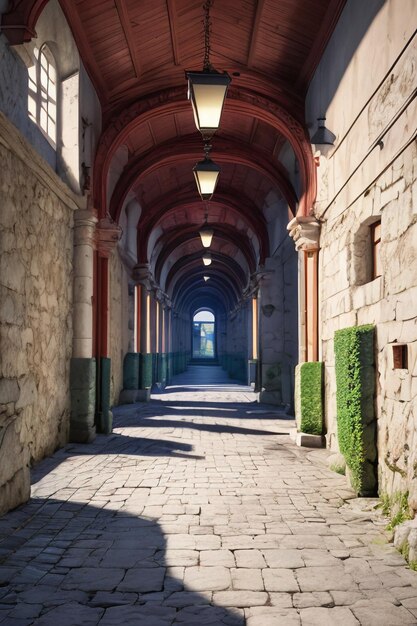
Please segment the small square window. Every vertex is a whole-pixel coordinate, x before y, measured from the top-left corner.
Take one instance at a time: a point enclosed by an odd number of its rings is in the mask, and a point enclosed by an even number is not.
[[[393,369],[408,369],[408,347],[405,343],[404,345],[397,345],[393,346]]]

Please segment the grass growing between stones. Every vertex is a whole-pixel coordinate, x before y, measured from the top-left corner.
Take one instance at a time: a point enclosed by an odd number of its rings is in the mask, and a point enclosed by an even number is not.
[[[335,463],[335,464],[330,465],[330,470],[331,470],[341,475],[346,475],[346,467],[343,465]]]
[[[383,514],[389,518],[389,522],[386,528],[388,530],[394,530],[396,526],[397,526],[408,520],[412,519],[408,504],[408,492],[396,492],[392,495],[386,494],[381,494],[380,499],[380,507]],[[407,558],[405,554],[402,555]]]

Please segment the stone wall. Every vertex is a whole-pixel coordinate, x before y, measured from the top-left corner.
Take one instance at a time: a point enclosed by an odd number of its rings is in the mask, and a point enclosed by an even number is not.
[[[376,402],[380,492],[410,491],[410,504],[417,510],[417,309],[417,153],[415,135],[417,112],[416,100],[412,98],[417,60],[417,40],[412,30],[417,18],[417,4],[411,0],[400,4],[390,0],[369,16],[370,6],[363,12],[363,3],[352,1],[348,3],[311,85],[307,103],[307,116],[310,121],[326,113],[327,126],[337,134],[336,147],[327,157],[321,156],[318,171],[319,191],[316,214],[321,223],[319,286],[321,351],[325,366],[327,442],[330,448],[337,449],[334,356],[334,332],[340,328],[371,323],[376,325],[376,357],[377,377]],[[381,259],[382,275],[374,279],[370,273],[371,259],[370,224],[381,219]],[[398,343],[407,345],[408,367],[401,369],[394,369],[393,346]],[[346,54],[351,41],[359,38],[361,43],[349,59]],[[336,53],[343,49],[343,63]],[[327,109],[322,111],[323,102],[327,102]]]
[[[0,112],[0,339],[1,343],[0,362],[0,514],[23,501],[29,496],[29,465],[49,454],[67,441],[70,415],[69,374],[72,340],[72,288],[73,212],[77,207],[75,199],[45,163],[21,137]]]
[[[112,406],[117,405],[120,392],[123,388],[123,361],[125,354],[129,352],[129,342],[133,333],[133,329],[129,327],[129,306],[128,283],[128,275],[121,259],[118,246],[113,251],[109,261],[110,284],[109,295],[109,344],[111,363],[111,375],[110,402]],[[134,320],[130,319],[130,324]]]
[[[283,404],[293,411],[294,383],[294,373],[298,355],[297,330],[298,317],[297,312],[297,256],[293,243],[287,234],[288,208],[284,200],[271,193],[264,208],[264,212],[268,225],[271,255],[266,259],[264,268],[266,272],[260,283],[260,300],[259,325],[261,353],[262,390],[260,396],[261,401],[276,404]]]

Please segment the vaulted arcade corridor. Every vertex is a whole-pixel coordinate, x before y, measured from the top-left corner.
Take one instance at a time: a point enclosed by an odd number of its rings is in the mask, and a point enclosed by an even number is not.
[[[136,623],[145,610],[145,625],[183,623],[247,623],[356,624],[416,624],[417,516],[417,30],[416,0],[35,0],[0,0],[0,517],[0,623],[46,623],[82,623]]]

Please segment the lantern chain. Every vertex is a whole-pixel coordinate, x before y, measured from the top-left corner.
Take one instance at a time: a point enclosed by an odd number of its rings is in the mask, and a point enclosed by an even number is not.
[[[204,71],[211,71],[210,54],[210,31],[211,27],[210,16],[210,9],[213,4],[213,0],[207,0],[203,6],[203,9],[205,13],[204,22],[203,20],[204,28],[204,35],[205,45],[204,60],[203,67]]]

